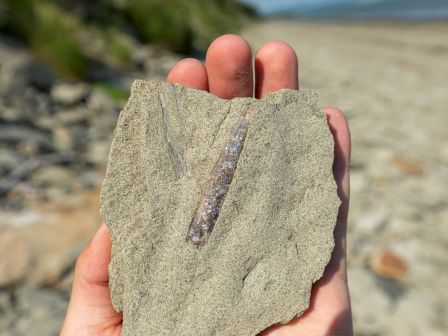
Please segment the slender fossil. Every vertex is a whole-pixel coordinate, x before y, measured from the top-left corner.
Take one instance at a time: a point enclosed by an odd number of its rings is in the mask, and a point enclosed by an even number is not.
[[[243,147],[249,124],[250,112],[250,105],[249,105],[232,130],[223,150],[222,150],[218,159],[213,169],[209,180],[202,192],[200,200],[196,211],[189,228],[187,235],[186,240],[196,246],[202,246],[206,244],[218,218],[220,211],[236,170],[239,157]]]
[[[165,137],[167,142],[170,149],[170,157],[177,176],[178,178],[183,177],[188,175],[188,169],[184,158],[183,151],[173,140],[172,132],[168,121],[167,110],[164,97],[161,93],[159,97],[163,114],[163,125],[165,132]],[[185,122],[183,119],[183,115],[181,115],[179,102],[176,99],[178,118],[180,118],[183,126]]]

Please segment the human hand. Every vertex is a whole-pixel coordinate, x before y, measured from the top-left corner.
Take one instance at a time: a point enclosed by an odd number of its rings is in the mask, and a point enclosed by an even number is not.
[[[168,74],[167,82],[182,84],[187,87],[208,91],[216,96],[226,99],[237,97],[252,97],[261,98],[270,92],[282,89],[298,89],[298,61],[294,50],[286,44],[278,41],[269,42],[260,48],[255,57],[255,74],[253,73],[251,49],[245,40],[235,35],[225,35],[215,40],[208,49],[205,66],[197,60],[189,58],[178,62]],[[339,211],[335,232],[335,246],[330,263],[326,267],[323,277],[313,286],[309,309],[302,315],[283,325],[273,326],[262,332],[259,336],[283,336],[304,335],[313,336],[336,335],[349,336],[353,335],[350,303],[347,285],[345,247],[349,197],[349,184],[350,136],[347,122],[342,112],[335,108],[329,107],[324,109],[335,143],[335,156],[333,170],[342,204]],[[121,335],[122,314],[113,310],[108,283],[108,266],[111,256],[111,243],[108,230],[103,224],[77,260],[71,298],[61,336],[80,335]]]

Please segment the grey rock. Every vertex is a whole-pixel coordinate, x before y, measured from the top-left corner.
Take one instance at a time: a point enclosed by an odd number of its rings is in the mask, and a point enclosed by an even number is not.
[[[28,143],[43,148],[52,148],[52,143],[50,137],[47,133],[28,126],[20,125],[9,124],[0,125],[0,141],[3,142],[12,144],[23,143],[21,144]]]
[[[163,83],[136,81],[133,85],[130,99],[120,116],[112,146],[106,179],[103,185],[101,207],[103,216],[110,229],[113,243],[110,270],[110,284],[114,308],[124,312],[123,335],[255,335],[272,324],[285,323],[308,309],[311,287],[322,275],[334,245],[333,231],[340,202],[332,172],[333,154],[333,140],[324,115],[318,106],[316,94],[309,91],[284,90],[270,94],[264,99],[242,98],[223,100],[206,92]],[[217,198],[227,191],[227,184],[229,189],[221,206],[209,210],[219,212],[207,233],[208,241],[202,246],[196,246],[186,238],[195,212],[201,209],[202,200],[208,192],[217,192]],[[229,139],[244,141],[239,159],[229,161],[218,159],[222,154],[233,155]],[[245,138],[234,128],[247,116],[249,125]],[[209,175],[236,168],[233,175]]]
[[[33,124],[36,119],[45,116],[49,116],[52,110],[51,106],[51,102],[49,96],[45,93],[41,93],[32,88],[25,89],[24,96],[17,97],[14,103],[21,111],[21,119]]]
[[[74,140],[72,135],[68,129],[69,128],[63,127],[56,127],[52,129],[53,135],[53,143],[56,149],[63,152],[69,152],[73,150],[74,148]]]
[[[100,171],[93,169],[86,170],[81,173],[82,182],[85,187],[89,188],[93,188],[99,185],[104,178],[104,174]]]
[[[368,185],[368,181],[364,173],[356,171],[352,171],[350,175],[350,187],[351,191],[356,193],[364,191]]]
[[[53,115],[49,116],[44,116],[36,118],[33,122],[33,126],[34,125],[38,128],[40,128],[44,130],[48,130],[50,131],[54,128],[59,124]]]
[[[96,90],[92,91],[87,100],[87,106],[88,106],[90,110],[102,112],[109,111],[113,110],[115,105],[110,96],[105,93],[105,92],[99,90]]]
[[[0,335],[2,335],[1,331],[8,329],[13,323],[15,317],[13,303],[13,299],[12,301],[11,296],[8,292],[4,292],[0,291]]]
[[[8,96],[4,97],[3,104],[0,104],[0,117],[6,121],[11,122],[17,122],[35,125],[40,118],[47,117],[50,115],[52,110],[49,98],[47,94],[39,92],[35,89],[31,87],[28,87],[20,91],[20,95],[14,96]]]
[[[376,208],[368,212],[364,212],[363,216],[360,217],[356,223],[355,229],[363,234],[374,234],[381,230],[388,221],[389,219],[389,215],[388,211],[382,208]]]
[[[34,60],[30,62],[26,70],[28,77],[29,84],[38,89],[45,92],[49,92],[53,84],[55,77],[54,71],[49,67]]]
[[[19,119],[18,113],[16,108],[12,106],[4,104],[6,103],[2,101],[0,101],[0,118],[7,122],[16,121]]]
[[[3,314],[4,313],[10,308],[12,301],[11,303],[11,299],[9,293],[7,292],[0,291],[0,310]]]
[[[48,289],[36,288],[27,286],[23,286],[16,293],[18,304],[17,302],[18,309],[35,319],[41,319],[46,318],[52,315],[57,315],[61,316],[65,313],[66,309],[67,298],[59,294],[55,291]]]
[[[19,289],[17,293],[17,308],[21,313],[21,317],[16,323],[15,328],[20,335],[53,336],[58,336],[62,325],[63,318],[65,314],[67,305],[67,298],[64,297],[50,290],[34,288],[25,286]]]
[[[30,180],[35,184],[39,186],[48,186],[67,187],[72,185],[76,180],[76,176],[73,171],[69,168],[64,167],[60,166],[44,166],[32,174]]]
[[[81,105],[80,105],[66,109],[58,110],[54,117],[57,121],[59,123],[63,125],[69,126],[75,124],[83,123],[87,122],[89,117],[93,117],[86,107]]]
[[[70,83],[59,83],[53,86],[51,93],[51,98],[57,103],[64,105],[72,105],[79,102],[87,97],[88,93],[88,86],[84,83]]]
[[[0,287],[10,285],[24,278],[32,261],[32,257],[29,246],[27,246],[27,242],[19,235],[17,235],[14,231],[10,231],[3,229],[0,233],[0,252],[3,257],[0,260]]]
[[[108,157],[109,155],[110,143],[103,141],[104,142],[98,141],[97,141],[90,144],[88,150],[86,157],[89,162],[96,165],[101,165],[105,166],[107,163]]]
[[[9,149],[4,148],[0,148],[0,176],[3,176],[10,171],[19,165],[23,160],[23,158],[14,151]]]
[[[27,335],[44,336],[56,336],[60,335],[60,331],[62,327],[63,317],[56,318],[48,314],[45,319],[41,319],[23,318],[19,319],[16,324],[14,329],[17,336]]]
[[[11,50],[7,48],[0,48],[0,58],[2,61],[0,71],[0,91],[5,95],[21,94],[27,85],[28,83],[27,72],[26,72],[28,65],[31,61],[31,57],[25,53],[19,51]]]
[[[15,95],[20,96],[25,88],[30,85],[44,91],[49,91],[54,79],[54,74],[52,70],[32,57],[30,55],[26,50],[18,46],[14,46],[10,43],[4,43],[7,41],[0,40],[0,61],[1,65],[0,72],[0,92],[1,92],[7,95]]]

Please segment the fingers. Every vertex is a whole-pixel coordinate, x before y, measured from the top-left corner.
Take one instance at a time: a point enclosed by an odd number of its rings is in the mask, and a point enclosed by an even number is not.
[[[327,116],[328,123],[334,139],[335,143],[334,153],[335,157],[333,168],[334,175],[340,189],[338,192],[343,201],[348,200],[349,192],[349,166],[351,151],[351,143],[349,126],[343,112],[336,108],[332,107],[327,107],[323,109]]]
[[[345,256],[346,254],[346,239],[347,221],[349,205],[349,167],[351,148],[350,130],[346,119],[343,113],[337,109],[332,107],[328,107],[323,110],[326,113],[329,126],[334,139],[334,156],[333,173],[338,186],[338,194],[342,202],[339,210],[335,232],[335,246],[331,260],[326,272],[329,276],[335,274],[342,277],[345,282],[346,274]]]
[[[81,254],[76,263],[72,292],[68,309],[61,335],[96,334],[120,334],[122,315],[114,310],[111,299],[108,283],[109,278],[108,273],[108,267],[111,257],[111,242],[109,232],[103,223],[88,245]]]
[[[108,282],[109,278],[108,273],[108,266],[111,259],[111,242],[109,233],[105,224],[102,224],[84,251],[83,251],[78,259],[76,266],[76,273],[75,277],[80,278],[86,284],[98,286],[99,285],[108,286]]]
[[[171,70],[167,77],[167,82],[172,83],[178,83],[188,87],[203,90],[207,90],[221,98],[228,99],[253,95],[253,82],[252,59],[251,49],[246,41],[240,37],[235,35],[225,35],[218,38],[212,43],[208,49],[206,57],[206,67],[204,67],[200,61],[190,58],[185,59],[177,63]]]
[[[267,93],[283,89],[298,89],[298,60],[295,51],[286,43],[278,41],[271,41],[262,46],[257,53],[255,59],[256,81],[255,98],[263,98]]]
[[[172,68],[167,77],[167,82],[172,83],[177,83],[190,88],[208,91],[208,83],[207,72],[203,64],[198,60],[191,58],[187,58],[180,61]]]
[[[210,93],[225,99],[230,99],[236,97],[253,97],[253,81],[252,58],[251,48],[245,40],[238,36],[229,34],[220,37],[213,41],[209,47],[206,56],[206,67],[208,76],[209,88]]]
[[[89,303],[112,308],[110,293],[108,285],[109,279],[108,266],[111,259],[111,243],[109,231],[106,226],[102,224],[88,245],[78,258],[75,269],[73,288],[73,295],[80,300]]]
[[[206,64],[205,68],[198,60],[187,58],[177,63],[170,72],[167,78],[167,82],[174,83],[179,83],[187,87],[209,91],[220,98],[229,99],[236,97],[249,97],[253,96],[254,85],[253,80],[254,76],[252,66],[252,55],[250,47],[246,41],[239,36],[229,34],[217,38],[209,47],[206,56]],[[296,53],[288,44],[278,41],[271,41],[262,46],[257,53],[255,60],[256,81],[255,86],[255,98],[261,98],[270,92],[282,89],[298,89],[298,61]]]

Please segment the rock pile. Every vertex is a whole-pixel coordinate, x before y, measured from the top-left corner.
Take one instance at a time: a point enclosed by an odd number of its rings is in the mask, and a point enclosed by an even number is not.
[[[101,221],[99,214],[99,186],[103,179],[110,145],[117,118],[127,96],[131,81],[135,78],[163,80],[167,72],[180,57],[143,47],[136,53],[137,71],[125,74],[116,74],[111,83],[90,83],[57,79],[48,68],[38,62],[24,49],[0,38],[0,255],[0,336],[29,335],[58,335],[67,304],[73,268],[76,258]]]

